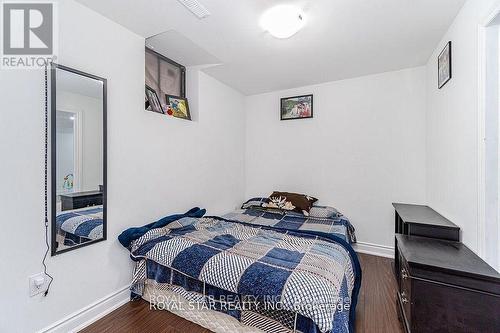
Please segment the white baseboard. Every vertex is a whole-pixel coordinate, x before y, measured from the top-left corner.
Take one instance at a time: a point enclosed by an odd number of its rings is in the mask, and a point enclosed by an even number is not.
[[[354,244],[353,245],[353,249],[354,248],[356,252],[361,253],[384,257],[390,258],[394,259],[394,247],[363,242],[358,242]]]
[[[130,299],[130,295],[129,286],[126,286],[81,309],[54,323],[39,331],[41,333],[77,332],[79,331],[123,305],[127,303]]]

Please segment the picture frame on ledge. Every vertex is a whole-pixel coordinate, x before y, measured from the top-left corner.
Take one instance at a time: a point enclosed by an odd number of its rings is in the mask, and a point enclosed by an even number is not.
[[[440,89],[450,81],[452,77],[452,43],[453,42],[449,41],[441,52],[438,57],[438,89]]]
[[[280,105],[280,120],[285,120],[302,119],[313,118],[313,94],[305,95],[296,96],[281,98]]]
[[[191,117],[187,98],[178,96],[171,95],[165,94],[166,100],[169,107],[167,113],[169,115],[182,119],[188,120],[192,120]]]
[[[164,114],[164,112],[162,108],[160,100],[155,90],[150,87],[147,85],[145,85],[145,110],[163,114]]]

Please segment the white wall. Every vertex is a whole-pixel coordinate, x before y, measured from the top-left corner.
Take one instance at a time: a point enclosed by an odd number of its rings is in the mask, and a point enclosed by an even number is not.
[[[393,246],[394,220],[393,202],[425,203],[425,68],[421,67],[347,80],[252,96],[246,99],[246,119],[247,123],[246,140],[246,197],[263,195],[267,196],[274,190],[295,191],[312,195],[320,199],[320,203],[336,207],[349,217],[354,225],[360,242],[389,246]],[[279,121],[280,97],[314,93],[314,119]]]
[[[478,251],[489,264],[500,270],[500,264],[499,260],[500,252],[500,247],[499,243],[500,237],[499,208],[499,161],[498,154],[500,150],[499,141],[500,136],[499,127],[499,94],[500,90],[499,81],[500,77],[499,64],[500,60],[499,43],[499,25],[492,25],[484,30],[485,34],[484,43],[485,48],[484,57],[485,70],[484,99],[484,134],[479,134],[479,136],[484,136],[484,194],[484,227],[478,226]],[[481,212],[483,205],[479,204],[479,212]],[[483,239],[481,229],[486,231]],[[479,177],[479,182],[482,182],[483,177]],[[482,94],[480,90],[478,94]],[[482,129],[478,131],[482,133]],[[483,150],[483,147],[478,148]]]
[[[428,204],[462,228],[462,241],[474,251],[478,250],[478,93],[478,25],[485,20],[494,6],[499,4],[499,0],[486,0],[478,1],[468,0],[432,55],[427,65],[427,169],[426,187]],[[437,90],[437,57],[448,40],[452,40],[453,77],[441,90]]]
[[[244,140],[243,97],[237,92],[202,73],[189,73],[195,90],[188,91],[198,117],[193,123],[144,111],[144,39],[73,1],[59,1],[59,63],[108,78],[108,192],[109,213],[107,241],[48,259],[49,272],[56,277],[48,297],[28,297],[28,276],[42,271],[41,261],[44,249],[43,216],[43,75],[41,71],[10,70],[0,72],[0,178],[0,207],[2,211],[0,241],[1,283],[2,287],[0,326],[0,332],[31,332],[44,327],[130,284],[131,264],[127,251],[120,246],[116,239],[118,234],[129,226],[142,225],[166,214],[187,210],[196,205],[206,206],[211,214],[221,213],[241,203],[244,183]]]

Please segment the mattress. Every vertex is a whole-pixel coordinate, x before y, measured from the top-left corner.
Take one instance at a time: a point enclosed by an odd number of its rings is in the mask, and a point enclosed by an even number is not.
[[[163,310],[168,311],[178,316],[212,331],[218,333],[238,333],[265,332],[254,327],[245,326],[232,316],[216,311],[211,310],[207,308],[194,308],[190,306],[190,302],[182,293],[174,291],[169,287],[164,287],[153,280],[146,280],[144,291],[142,298],[150,304],[151,309],[156,310]]]

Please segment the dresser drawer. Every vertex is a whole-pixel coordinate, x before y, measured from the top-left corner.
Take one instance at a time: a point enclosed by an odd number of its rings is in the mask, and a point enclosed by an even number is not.
[[[75,198],[73,202],[73,207],[74,209],[87,207],[91,206],[100,205],[102,204],[102,196],[95,196],[93,197],[89,197]]]
[[[403,256],[400,255],[399,260],[400,264],[399,281],[398,301],[402,312],[402,319],[407,332],[410,332],[411,325],[412,319],[411,307],[412,283],[407,262],[406,261]]]

